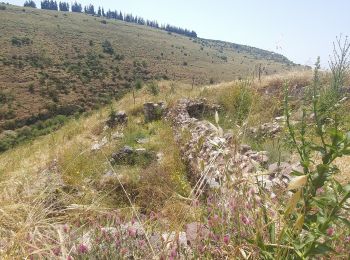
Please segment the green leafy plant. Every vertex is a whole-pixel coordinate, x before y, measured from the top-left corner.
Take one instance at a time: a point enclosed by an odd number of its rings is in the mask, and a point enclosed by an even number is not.
[[[289,142],[298,155],[302,169],[292,171],[293,179],[289,182],[288,187],[280,201],[282,206],[279,211],[278,221],[267,213],[267,209],[262,209],[264,222],[268,235],[264,235],[262,229],[256,227],[257,231],[256,239],[249,241],[259,247],[261,257],[265,259],[312,259],[320,257],[344,259],[348,257],[347,252],[349,236],[349,213],[350,184],[342,184],[336,180],[335,175],[340,172],[335,163],[336,159],[346,155],[350,155],[350,130],[341,127],[340,111],[342,94],[340,90],[347,71],[339,67],[344,67],[344,58],[349,49],[341,47],[338,55],[334,55],[332,71],[339,71],[332,74],[331,84],[322,87],[319,73],[320,67],[319,57],[316,63],[313,81],[310,91],[312,99],[306,99],[303,105],[303,111],[301,121],[296,124],[292,123],[291,116],[292,112],[289,100],[288,82],[285,83],[284,112]],[[324,111],[325,90],[334,92],[335,99]],[[338,44],[338,46],[348,45],[347,40],[345,45]],[[291,196],[286,196],[288,191]]]
[[[320,105],[322,98],[319,75],[320,63],[319,58],[316,63],[312,91],[312,102],[310,110],[313,119],[309,123],[307,118],[308,111],[306,106],[303,110],[303,116],[298,128],[291,124],[287,83],[285,89],[285,101],[284,105],[287,129],[293,146],[298,153],[303,172],[294,171],[295,178],[289,183],[288,190],[294,191],[285,210],[284,216],[286,225],[280,235],[280,240],[292,245],[292,249],[284,249],[277,254],[286,256],[290,255],[297,259],[305,259],[319,255],[337,255],[333,241],[336,237],[335,230],[340,233],[343,228],[348,228],[350,223],[347,214],[349,207],[346,202],[350,195],[350,184],[343,186],[333,177],[339,170],[333,161],[344,155],[350,155],[350,133],[340,129],[338,116],[336,112],[336,106],[330,107],[327,112],[327,116],[333,116],[332,120],[325,120],[325,112]],[[344,75],[340,73],[333,73],[331,88],[337,91]],[[340,61],[337,66],[342,66]],[[336,70],[341,68],[332,68]]]
[[[111,55],[114,53],[114,50],[111,43],[107,40],[105,40],[102,44],[103,52]]]

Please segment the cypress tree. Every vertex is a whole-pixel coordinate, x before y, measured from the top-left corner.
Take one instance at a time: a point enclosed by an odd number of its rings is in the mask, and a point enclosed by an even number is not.
[[[36,8],[36,5],[34,1],[32,0],[27,0],[26,2],[25,0],[24,7],[27,7]]]

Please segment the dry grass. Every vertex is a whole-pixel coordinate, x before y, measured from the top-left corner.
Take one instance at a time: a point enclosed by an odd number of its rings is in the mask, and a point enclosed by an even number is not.
[[[160,94],[156,96],[150,95],[145,87],[136,93],[136,105],[130,92],[122,100],[112,103],[115,110],[125,110],[129,116],[129,123],[127,127],[118,127],[112,130],[103,131],[104,123],[108,116],[109,107],[102,108],[88,116],[70,120],[66,125],[52,134],[38,138],[32,142],[21,145],[0,155],[0,256],[5,259],[24,258],[33,255],[39,258],[58,258],[55,254],[55,247],[60,246],[61,256],[65,257],[76,250],[74,246],[79,242],[83,233],[100,225],[111,225],[100,219],[118,209],[121,217],[127,220],[135,217],[142,213],[157,212],[158,219],[145,219],[146,230],[172,230],[178,232],[182,231],[184,223],[201,220],[203,216],[209,215],[208,224],[211,217],[215,216],[215,209],[220,210],[223,205],[211,206],[214,210],[208,214],[206,206],[192,206],[187,198],[191,188],[186,177],[186,170],[181,161],[178,148],[173,139],[171,126],[161,121],[144,124],[142,114],[142,104],[147,101],[159,101],[164,100],[171,106],[177,99],[185,97],[206,97],[215,102],[222,101],[222,96],[228,97],[227,104],[236,96],[237,90],[242,82],[238,81],[210,87],[194,87],[190,85],[165,81],[159,82]],[[140,165],[128,166],[109,165],[108,159],[111,153],[126,144],[131,145],[136,148],[143,147],[156,152],[162,152],[163,156],[161,163],[152,163],[145,167]],[[231,246],[220,252],[209,246],[206,252],[215,252],[209,256],[224,257],[234,253],[240,255],[244,253],[251,254],[252,258],[259,258],[257,249],[243,241],[241,237],[236,237]],[[273,111],[263,109],[269,100],[258,98],[259,89],[251,88],[254,105],[248,114],[249,125],[258,120],[267,121],[275,116]],[[239,212],[236,219],[224,224],[218,230],[215,226],[213,230],[222,236],[236,229],[231,225],[239,221],[239,216],[247,214],[243,196],[235,199],[243,205]],[[105,134],[109,138],[113,131],[125,132],[125,137],[117,140],[110,139],[108,144],[96,152],[91,152],[91,145],[96,141],[100,141]],[[345,183],[349,181],[349,157],[344,157],[336,161],[341,171],[340,180]],[[120,178],[111,180],[101,185],[101,178],[107,170],[114,170]],[[310,74],[304,73],[298,79],[296,74],[291,74],[291,82],[307,82]],[[140,135],[149,138],[149,143],[141,145],[135,142],[135,137]],[[280,81],[275,76],[261,80],[266,86]],[[67,224],[71,229],[72,234],[68,240],[62,229]],[[248,234],[254,230],[240,226],[242,234]],[[120,185],[127,191],[131,204]],[[255,222],[259,225],[259,215]],[[259,231],[265,232],[262,226]],[[271,199],[266,199],[273,205]],[[278,211],[278,205],[273,209]]]
[[[163,162],[159,165],[152,165],[144,169],[137,166],[133,167],[119,167],[115,169],[121,177],[122,184],[128,189],[134,203],[143,209],[158,211],[165,206],[165,215],[173,220],[177,211],[168,206],[177,201],[181,202],[181,196],[186,196],[189,190],[185,174],[185,170],[180,161],[180,156],[173,139],[170,126],[162,122],[155,122],[144,125],[141,113],[142,104],[146,101],[170,100],[184,96],[197,95],[200,89],[191,90],[190,86],[178,84],[176,93],[171,93],[170,82],[160,82],[161,94],[155,97],[147,93],[146,89],[140,91],[137,95],[135,108],[133,104],[132,94],[128,94],[121,100],[113,104],[116,110],[121,109],[126,110],[129,115],[129,126],[125,129],[126,137],[121,140],[112,140],[99,152],[91,152],[91,145],[96,141],[101,140],[104,134],[102,129],[109,112],[109,107],[97,111],[89,116],[71,120],[63,127],[55,132],[19,146],[0,155],[0,209],[0,247],[0,255],[11,258],[16,255],[25,257],[32,253],[38,255],[52,257],[52,244],[47,241],[59,243],[59,235],[60,225],[65,224],[71,225],[84,216],[88,218],[93,218],[95,212],[105,212],[109,210],[126,207],[125,213],[132,213],[130,206],[118,183],[101,187],[97,185],[101,177],[110,167],[106,157],[125,143],[130,142],[136,147],[138,146],[132,136],[140,131],[150,134],[150,143],[143,145],[148,149],[163,152]],[[33,236],[34,240],[23,244],[28,236]],[[118,128],[113,130],[124,131]]]

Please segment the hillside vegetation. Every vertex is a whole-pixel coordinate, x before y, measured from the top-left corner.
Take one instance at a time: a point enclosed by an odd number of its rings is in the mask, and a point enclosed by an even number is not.
[[[0,45],[0,88],[0,259],[293,259],[350,259],[350,42],[342,37],[336,38],[329,71],[321,71],[319,57],[312,72],[293,64],[283,56],[248,46],[185,36],[137,24],[82,14],[22,8],[0,4]],[[43,1],[52,5],[58,6],[55,1]]]
[[[222,258],[234,256],[239,259],[260,259],[264,255],[266,259],[295,254],[299,249],[294,243],[304,241],[305,236],[289,238],[289,232],[299,232],[293,229],[295,218],[302,208],[302,201],[292,212],[290,216],[284,214],[290,194],[286,188],[278,188],[274,196],[261,185],[259,192],[249,187],[255,176],[267,174],[269,167],[258,169],[251,179],[242,179],[227,186],[233,197],[227,202],[222,201],[223,193],[219,190],[213,191],[209,197],[204,192],[198,200],[192,197],[195,187],[191,181],[191,173],[182,159],[183,152],[175,141],[172,126],[168,120],[144,121],[143,103],[165,101],[171,110],[181,98],[204,98],[221,106],[218,118],[224,133],[234,133],[233,147],[248,143],[255,149],[268,151],[270,162],[298,162],[298,155],[288,137],[288,128],[284,126],[280,136],[253,136],[250,130],[283,115],[283,82],[288,82],[291,104],[292,119],[299,126],[301,118],[299,107],[303,100],[300,90],[306,91],[312,84],[312,73],[298,73],[287,74],[265,77],[260,81],[239,81],[195,88],[189,84],[161,81],[153,88],[145,86],[134,93],[127,94],[120,100],[89,115],[76,119],[70,119],[60,130],[15,148],[0,155],[0,255],[6,258],[23,257],[84,259],[89,258],[137,258],[148,259],[156,256],[172,259],[177,257],[200,258]],[[330,254],[344,260],[349,249],[349,230],[336,221],[322,231],[330,235],[314,234],[326,241],[328,247],[319,253],[315,248],[313,254]],[[334,179],[345,185],[350,181],[349,156],[336,159],[336,165],[340,170],[327,178],[327,185],[322,188],[323,195],[332,195],[331,183]],[[123,150],[125,146],[140,150],[145,155],[121,162],[111,160],[116,152]],[[118,110],[124,110],[128,116],[128,123],[106,128],[106,124]],[[340,130],[349,129],[350,119],[346,112],[350,104],[347,100],[338,108],[341,119]],[[321,74],[321,85],[330,83],[330,74]],[[208,114],[203,117],[217,125],[217,119]],[[187,141],[192,135],[183,129],[182,138]],[[314,139],[310,121],[307,138]],[[271,205],[265,214],[261,205]],[[316,152],[311,156],[317,163],[319,156]],[[311,232],[306,221],[304,232]],[[344,222],[350,217],[342,212]],[[197,143],[199,150],[205,140]],[[283,236],[281,241],[275,240],[278,235]],[[307,243],[300,250],[307,250]],[[239,170],[232,175],[240,176]],[[329,246],[337,251],[328,251]],[[189,245],[183,239],[191,241]]]
[[[0,130],[13,130],[26,126],[33,126],[38,135],[42,132],[49,132],[51,128],[57,128],[65,118],[57,118],[47,123],[42,122],[58,115],[70,115],[95,108],[100,104],[105,104],[129,91],[134,85],[136,80],[150,81],[162,79],[169,79],[199,85],[232,80],[258,73],[259,68],[262,75],[291,70],[298,67],[281,55],[251,47],[216,41],[188,37],[137,24],[83,14],[24,8],[4,4],[0,17]]]

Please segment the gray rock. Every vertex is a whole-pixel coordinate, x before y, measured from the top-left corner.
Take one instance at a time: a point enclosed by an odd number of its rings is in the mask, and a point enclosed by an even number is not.
[[[227,142],[232,142],[234,137],[234,135],[232,131],[228,131],[230,132],[225,133],[223,137],[225,138]]]
[[[140,138],[135,141],[139,144],[145,144],[150,142],[150,139],[148,138]]]
[[[301,171],[302,173],[302,169],[298,168],[300,167],[298,164],[292,165],[290,163],[284,162],[279,163],[281,164],[275,163],[269,165],[268,170],[270,177],[270,179],[280,178],[284,183],[290,182],[289,181],[291,178],[291,174],[293,170]]]
[[[261,151],[259,152],[255,152],[249,153],[249,152],[244,155],[246,155],[250,158],[260,163],[261,164],[266,164],[269,160],[269,158],[266,151]]]
[[[111,136],[112,138],[113,139],[120,139],[124,138],[124,134],[123,133],[115,132],[114,133],[113,132]]]
[[[128,146],[124,146],[121,150],[122,153],[128,154],[132,154],[134,151],[132,147]]]
[[[125,146],[122,148],[117,152],[112,154],[112,159],[113,159],[115,163],[127,163],[131,156],[133,155],[134,151],[132,147],[128,146]]]
[[[97,151],[99,150],[108,143],[107,137],[103,137],[101,141],[100,142],[96,142],[92,145],[91,150],[93,151]]]
[[[147,152],[148,151],[144,148],[137,148],[136,150],[135,148],[135,153],[138,154],[143,154]]]
[[[145,103],[144,106],[144,111],[145,121],[148,122],[161,119],[165,111],[166,107],[166,106],[165,102],[162,101],[157,103],[149,102]]]
[[[157,162],[159,163],[163,160],[164,156],[165,155],[161,152],[159,152],[156,154]]]
[[[116,115],[116,119],[117,123],[122,124],[127,123],[128,119],[128,117],[125,111],[119,111]]]
[[[106,123],[107,125],[108,126],[112,128],[116,126],[118,124],[126,124],[128,121],[128,117],[125,111],[119,111],[116,113],[111,115],[109,119],[108,119]]]

